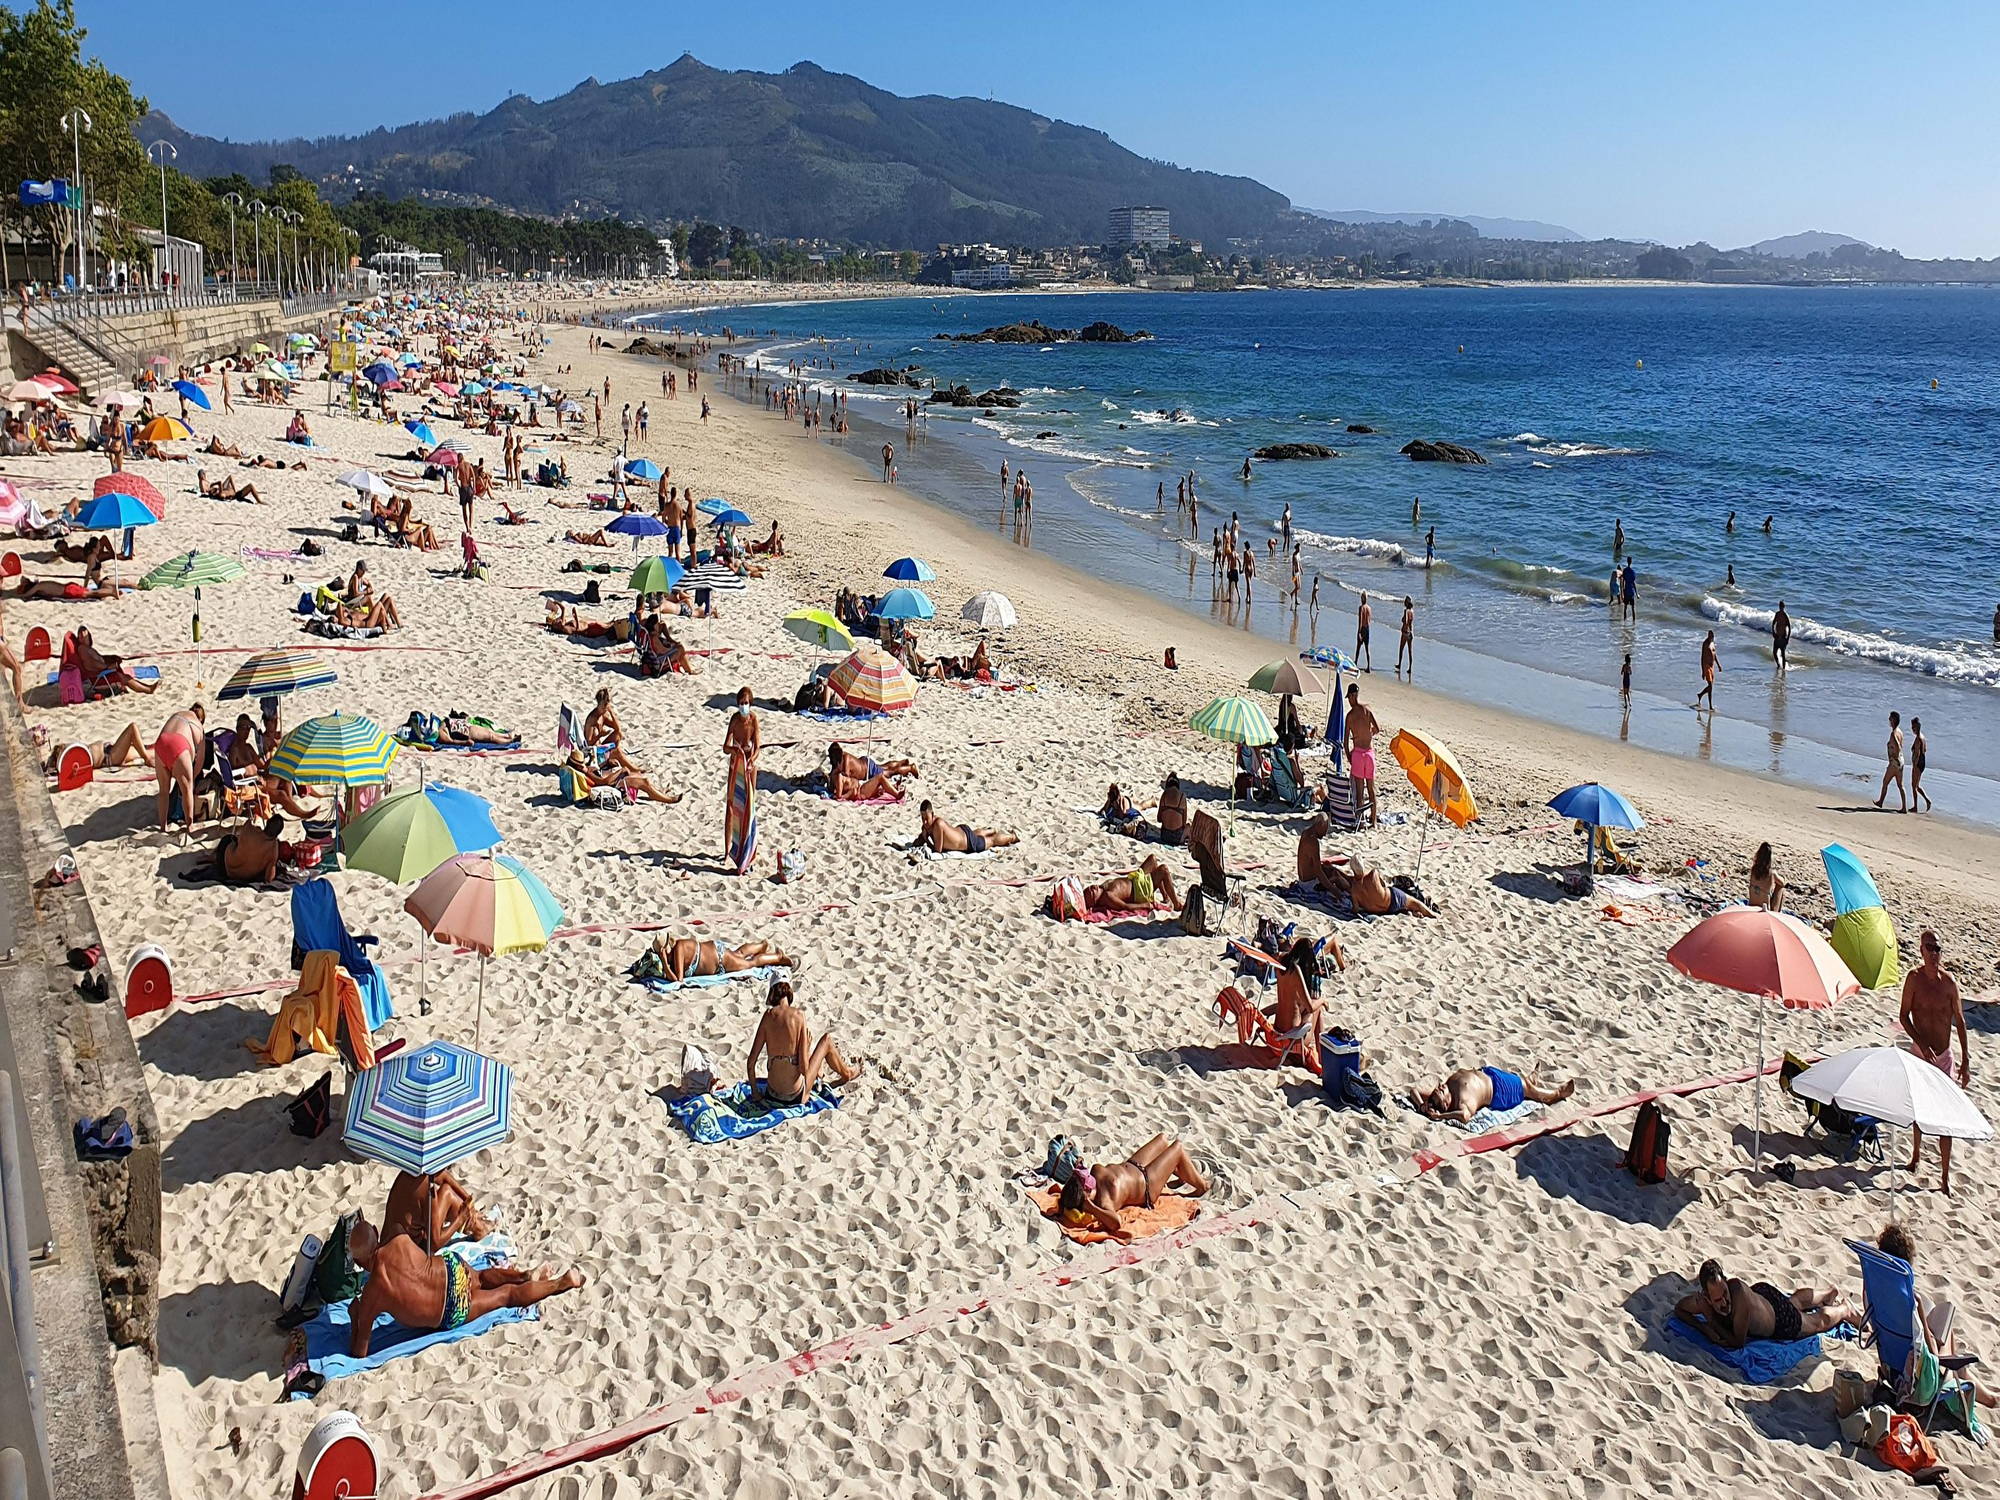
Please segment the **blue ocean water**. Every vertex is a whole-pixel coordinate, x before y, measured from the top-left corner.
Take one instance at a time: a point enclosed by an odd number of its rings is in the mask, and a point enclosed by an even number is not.
[[[1874,795],[1889,709],[1923,718],[1939,810],[2000,824],[2000,646],[1994,641],[2000,597],[2000,291],[1974,288],[1605,288],[930,297],[741,309],[702,320],[756,325],[767,365],[817,360],[813,380],[848,391],[859,452],[896,440],[906,488],[1014,534],[996,471],[1025,464],[1036,490],[1030,546],[1285,642],[1351,645],[1359,591],[1377,596],[1378,671],[1391,665],[1401,598],[1416,603],[1424,685],[1656,746]],[[986,413],[933,407],[916,433],[905,433],[898,391],[871,392],[842,378],[869,365],[914,365],[941,381],[1017,388],[1023,407]],[[1154,337],[1125,345],[960,345],[933,336],[1033,318],[1064,328],[1104,319]],[[1248,610],[1211,586],[1210,531],[1235,511],[1258,548],[1260,578]],[[1287,504],[1318,615],[1279,596],[1289,562],[1265,549]],[[1640,618],[1622,623],[1604,602],[1619,523],[1639,576]],[[1692,714],[1700,638],[1714,628],[1722,654],[1715,716]],[[1397,451],[1413,437],[1470,445],[1486,465],[1415,464]],[[1335,459],[1241,465],[1252,449],[1274,442],[1321,442]],[[1794,622],[1791,672],[1774,672],[1767,626],[1780,598]],[[1198,539],[1176,511],[1176,480],[1192,471],[1202,508]],[[1630,714],[1617,701],[1619,669],[1630,652],[1636,693]],[[1424,531],[1436,526],[1436,566],[1424,569]]]

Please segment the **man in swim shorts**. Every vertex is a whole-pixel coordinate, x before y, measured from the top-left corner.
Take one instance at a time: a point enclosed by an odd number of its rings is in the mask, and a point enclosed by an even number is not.
[[[1087,887],[1084,892],[1086,909],[1095,912],[1128,913],[1152,913],[1161,903],[1178,912],[1183,904],[1175,889],[1170,871],[1156,856],[1148,855],[1139,868],[1095,886]]]
[[[1376,787],[1376,763],[1372,742],[1379,729],[1379,724],[1372,711],[1361,702],[1359,683],[1350,683],[1347,690],[1348,705],[1345,723],[1345,746],[1350,762],[1350,776],[1360,787],[1365,787],[1371,828],[1380,825]]]
[[[1956,1081],[1961,1089],[1969,1087],[1969,1045],[1958,981],[1941,967],[1941,943],[1934,931],[1925,928],[1920,937],[1921,965],[1904,976],[1898,1021],[1910,1039],[1912,1052]],[[1949,1195],[1950,1137],[1940,1138],[1943,1190]],[[1914,1175],[1918,1170],[1923,1134],[1912,1128],[1912,1154],[1907,1169]],[[1953,1069],[1952,1044],[1955,1030],[1959,1054],[1957,1069]]]
[[[1834,1330],[1844,1322],[1859,1325],[1860,1317],[1833,1286],[1814,1284],[1786,1294],[1768,1282],[1745,1283],[1739,1279],[1726,1277],[1718,1261],[1709,1258],[1698,1270],[1699,1290],[1679,1301],[1674,1314],[1721,1347],[1740,1349],[1753,1340],[1793,1341]]]
[[[1372,609],[1364,591],[1357,612],[1357,631],[1354,657],[1356,665],[1363,671],[1372,671],[1372,656],[1369,645]],[[1365,657],[1367,665],[1362,665]]]
[[[1518,1107],[1524,1102],[1550,1104],[1569,1098],[1576,1087],[1573,1079],[1555,1087],[1542,1084],[1534,1077],[1492,1067],[1452,1071],[1436,1088],[1424,1093],[1412,1086],[1407,1095],[1412,1105],[1431,1119],[1467,1123],[1484,1108],[1501,1114]]]
[[[584,1286],[584,1277],[573,1268],[559,1277],[547,1266],[531,1274],[504,1265],[473,1270],[461,1257],[430,1254],[407,1233],[384,1240],[364,1216],[357,1218],[349,1239],[355,1266],[369,1274],[367,1282],[351,1309],[350,1355],[358,1359],[368,1355],[375,1319],[385,1312],[409,1330],[453,1330],[503,1308],[533,1306],[554,1295]]]
[[[1018,837],[1011,833],[965,824],[950,824],[937,815],[930,800],[925,800],[920,807],[921,824],[918,842],[940,853],[954,852],[976,854],[1018,843]]]

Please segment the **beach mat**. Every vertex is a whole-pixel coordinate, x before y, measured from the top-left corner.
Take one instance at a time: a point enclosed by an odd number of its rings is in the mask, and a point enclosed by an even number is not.
[[[1683,1340],[1694,1344],[1720,1362],[1737,1371],[1748,1384],[1771,1384],[1783,1378],[1800,1363],[1823,1353],[1821,1335],[1813,1335],[1796,1341],[1752,1340],[1743,1349],[1730,1349],[1712,1343],[1702,1333],[1676,1316],[1668,1320],[1668,1329]]]
[[[539,1308],[501,1308],[452,1330],[411,1330],[384,1314],[375,1321],[369,1354],[357,1360],[349,1352],[351,1334],[350,1303],[331,1304],[293,1333],[293,1340],[303,1338],[307,1367],[328,1381],[379,1367],[430,1348],[480,1336],[501,1324],[539,1320]],[[477,1270],[510,1260],[503,1237],[495,1236],[474,1245],[453,1245],[441,1253],[461,1255]],[[295,1391],[290,1399],[311,1399],[306,1391]]]
[[[839,1107],[840,1100],[825,1087],[817,1088],[812,1095],[797,1105],[773,1105],[766,1099],[762,1085],[745,1082],[721,1090],[680,1099],[664,1099],[670,1113],[696,1143],[711,1145],[745,1139],[797,1118]]]
[[[689,976],[677,982],[659,976],[638,981],[654,994],[666,995],[685,990],[717,987],[738,981],[755,981],[768,984],[784,972],[778,967],[759,967],[728,973]]]
[[[1122,1223],[1130,1229],[1126,1234],[1114,1235],[1092,1223],[1083,1227],[1061,1223],[1058,1213],[1059,1191],[1039,1190],[1029,1194],[1044,1218],[1055,1224],[1065,1237],[1080,1246],[1109,1242],[1126,1243],[1182,1229],[1197,1217],[1201,1206],[1196,1198],[1182,1193],[1168,1193],[1151,1208],[1121,1208],[1118,1212]]]

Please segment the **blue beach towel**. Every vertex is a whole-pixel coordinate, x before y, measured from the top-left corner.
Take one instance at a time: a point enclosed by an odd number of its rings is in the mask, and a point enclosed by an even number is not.
[[[888,714],[882,711],[863,710],[859,711],[852,710],[838,711],[811,709],[798,712],[798,716],[823,722],[844,723],[887,718]]]
[[[741,1083],[719,1091],[664,1102],[672,1115],[698,1144],[714,1144],[745,1139],[795,1118],[839,1107],[839,1099],[823,1086],[797,1105],[773,1105],[767,1101],[762,1084]]]
[[[297,1330],[305,1336],[308,1367],[328,1381],[383,1365],[434,1346],[477,1337],[503,1323],[540,1320],[538,1308],[502,1308],[451,1330],[411,1331],[384,1313],[375,1323],[369,1354],[358,1360],[349,1354],[351,1332],[350,1303],[331,1304]],[[441,1253],[462,1255],[476,1270],[492,1266],[507,1258],[501,1250],[481,1241],[479,1246],[455,1245]],[[305,1391],[295,1391],[290,1399],[311,1399]]]
[[[1481,1134],[1510,1125],[1541,1111],[1543,1106],[1533,1101],[1524,1100],[1517,1105],[1504,1111],[1496,1111],[1489,1106],[1480,1110],[1467,1122],[1461,1126],[1455,1121],[1446,1122],[1471,1134]]]
[[[666,995],[682,990],[717,987],[737,981],[752,980],[768,984],[780,975],[778,967],[760,967],[729,973],[689,976],[677,982],[658,977],[639,980],[653,994]]]
[[[1677,1336],[1697,1345],[1714,1358],[1738,1371],[1745,1381],[1752,1384],[1771,1384],[1781,1379],[1800,1363],[1822,1353],[1822,1340],[1820,1334],[1793,1341],[1753,1340],[1741,1349],[1731,1349],[1714,1344],[1699,1331],[1677,1317],[1671,1317],[1667,1326]],[[1846,1324],[1832,1336],[1852,1336]]]

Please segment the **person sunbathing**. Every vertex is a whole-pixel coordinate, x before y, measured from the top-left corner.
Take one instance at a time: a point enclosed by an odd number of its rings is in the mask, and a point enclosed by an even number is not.
[[[513,744],[516,737],[508,732],[476,721],[461,711],[455,709],[443,716],[437,735],[437,744],[465,747],[489,745],[509,746]]]
[[[413,516],[413,502],[405,495],[391,504],[394,526],[407,543],[423,551],[437,550],[439,544],[433,528],[430,524]]]
[[[918,841],[939,853],[953,852],[975,854],[1018,844],[1018,835],[998,830],[966,824],[950,824],[937,815],[930,800],[925,800],[920,807],[920,829]]]
[[[1433,1089],[1423,1093],[1412,1086],[1407,1095],[1414,1107],[1431,1119],[1467,1123],[1484,1108],[1500,1114],[1519,1107],[1524,1101],[1549,1105],[1569,1098],[1576,1088],[1574,1079],[1553,1087],[1540,1083],[1533,1074],[1519,1074],[1492,1067],[1455,1070]]]
[[[608,548],[611,544],[604,530],[600,528],[594,531],[586,533],[570,530],[566,531],[564,535],[565,541],[577,544]]]
[[[829,1067],[842,1085],[852,1083],[863,1070],[844,1059],[829,1031],[815,1042],[800,1008],[796,1005],[791,984],[783,979],[773,981],[767,994],[767,1009],[758,1026],[746,1065],[746,1079],[754,1086],[757,1081],[757,1065],[760,1054],[767,1057],[766,1100],[784,1107],[799,1104],[812,1094],[821,1073]]]
[[[1164,845],[1179,846],[1185,842],[1188,818],[1186,797],[1176,773],[1170,772],[1163,783],[1156,812],[1159,838]]]
[[[503,513],[497,524],[516,526],[528,524],[530,518],[523,513],[513,508],[503,497],[497,501]]]
[[[1137,869],[1098,885],[1087,887],[1084,893],[1086,910],[1096,912],[1127,913],[1151,913],[1163,906],[1178,912],[1182,903],[1175,890],[1171,872],[1156,856],[1148,855]]]
[[[405,1234],[420,1241],[428,1251],[438,1249],[461,1237],[483,1239],[493,1227],[479,1211],[469,1190],[447,1169],[427,1174],[398,1173],[390,1188],[383,1212],[381,1234],[386,1239]]]
[[[116,550],[106,535],[98,534],[80,546],[59,538],[54,545],[54,554],[57,559],[77,564],[86,565],[114,557]]]
[[[274,814],[260,827],[246,825],[224,834],[213,853],[213,868],[215,877],[233,886],[275,882],[284,850],[282,839],[284,824],[283,818]]]
[[[198,491],[208,498],[231,501],[241,499],[260,504],[264,503],[254,484],[248,483],[238,486],[232,476],[225,476],[212,483],[206,480],[204,471],[197,470]]]
[[[879,778],[899,781],[920,777],[920,772],[915,762],[906,758],[896,758],[883,763],[847,751],[837,740],[829,745],[829,785],[837,778],[855,782],[866,782]]]
[[[92,769],[120,768],[135,758],[149,769],[153,764],[153,757],[136,724],[129,723],[115,739],[87,745]],[[62,753],[69,745],[56,745],[45,766],[48,775],[57,776]]]
[[[407,1233],[387,1239],[362,1216],[358,1216],[350,1234],[350,1250],[356,1266],[369,1276],[351,1311],[350,1355],[358,1359],[368,1355],[375,1319],[385,1312],[406,1328],[421,1331],[456,1329],[503,1308],[533,1306],[557,1294],[584,1286],[584,1277],[573,1268],[557,1278],[550,1267],[541,1267],[532,1275],[507,1266],[472,1269],[463,1258],[430,1253]]]
[[[1384,880],[1379,871],[1365,867],[1357,856],[1349,855],[1321,863],[1320,883],[1333,894],[1348,896],[1357,912],[1372,915],[1409,914],[1421,917],[1435,917],[1437,913],[1421,900]],[[1302,839],[1301,861],[1304,856]]]
[[[1321,842],[1331,829],[1331,819],[1323,812],[1315,815],[1301,832],[1297,847],[1297,884],[1314,887],[1336,895],[1345,894],[1344,888],[1336,885],[1327,873],[1327,860],[1322,852]],[[1346,856],[1336,854],[1334,860],[1344,860]]]
[[[1076,1227],[1095,1226],[1119,1237],[1126,1233],[1120,1210],[1154,1207],[1176,1182],[1198,1197],[1206,1194],[1210,1184],[1182,1145],[1161,1132],[1131,1154],[1126,1161],[1075,1169],[1062,1189],[1057,1206],[1063,1223]]]
[[[584,721],[585,746],[594,752],[593,757],[599,764],[616,763],[631,772],[642,769],[622,751],[623,729],[611,701],[611,690],[602,686],[596,693],[594,708]]]
[[[688,932],[654,939],[654,946],[669,979],[677,983],[687,978],[733,973],[760,967],[793,967],[796,961],[762,939],[725,944],[715,939],[698,938]]]
[[[1915,1299],[1916,1324],[1926,1331],[1932,1353],[1941,1359],[1959,1355],[1955,1310],[1950,1302],[1931,1303],[1919,1292]],[[1891,1221],[1878,1238],[1876,1248],[1885,1254],[1903,1261],[1914,1269],[1915,1253],[1914,1239],[1906,1224]],[[1974,1380],[1969,1370],[1962,1369],[1956,1372],[1956,1379],[1972,1381],[1976,1402],[1989,1408],[2000,1404],[2000,1391],[1985,1383]]]
[[[79,627],[74,634],[75,660],[81,674],[87,682],[97,682],[108,678],[116,690],[150,694],[157,689],[157,681],[149,682],[140,679],[125,665],[125,657],[100,653],[96,648],[87,627]]]
[[[1150,837],[1151,831],[1140,808],[1131,801],[1114,782],[1109,788],[1105,802],[1098,812],[1099,817],[1112,831],[1143,841]]]
[[[746,546],[746,551],[752,554],[777,557],[785,555],[784,537],[775,518],[772,523],[770,534],[765,539],[749,541]]]
[[[17,581],[16,592],[20,598],[28,600],[82,600],[92,598],[120,598],[120,590],[114,579],[97,575],[88,582],[65,581],[52,579],[31,579],[24,573]]]
[[[581,637],[594,640],[607,637],[621,643],[630,639],[632,626],[628,617],[609,622],[582,619],[573,605],[566,612],[561,602],[551,600],[546,609],[545,628],[551,633]]]
[[[636,793],[663,804],[678,803],[683,794],[662,792],[644,775],[620,765],[598,766],[583,749],[574,749],[569,754],[564,763],[590,787],[614,787],[629,794]]]
[[[385,595],[361,604],[350,604],[336,597],[332,607],[334,622],[346,628],[373,628],[388,630],[400,627],[400,617],[392,596]]]
[[[1755,1339],[1788,1342],[1831,1331],[1845,1322],[1860,1326],[1860,1316],[1833,1286],[1815,1283],[1786,1294],[1768,1282],[1747,1283],[1725,1275],[1717,1259],[1709,1259],[1697,1270],[1698,1291],[1680,1300],[1674,1314],[1720,1347],[1740,1349]]]
[[[645,629],[646,638],[645,645],[647,651],[663,663],[665,672],[691,674],[696,670],[686,647],[675,636],[662,617],[656,613],[649,617]]]
[[[195,451],[204,455],[241,459],[243,454],[239,446],[232,444],[224,444],[218,435],[213,435],[207,444]]]
[[[240,463],[239,467],[248,468],[280,470],[294,469],[303,470],[308,466],[305,459],[289,462],[279,459],[270,459],[260,453]]]

